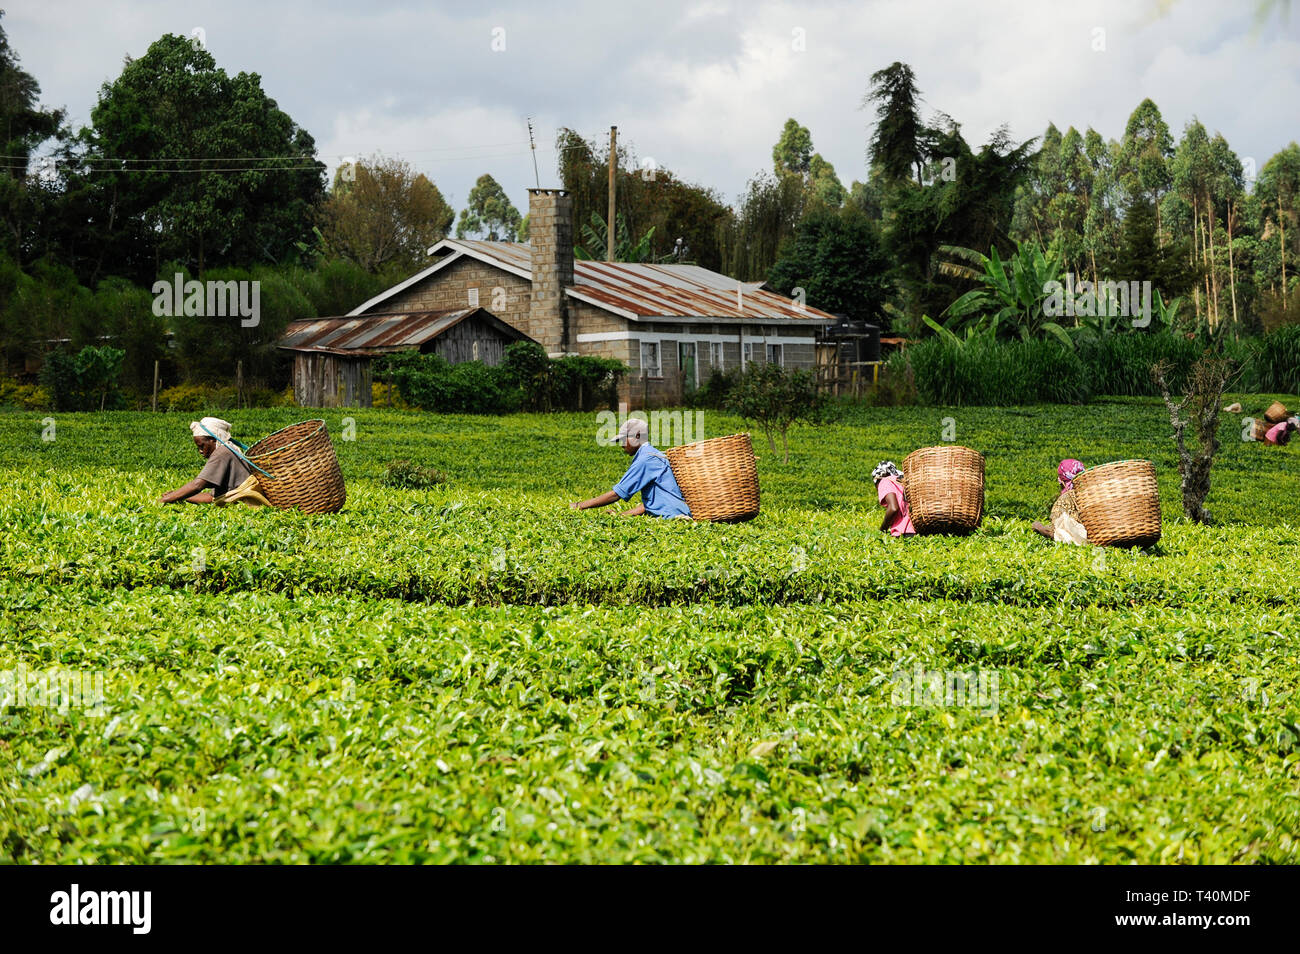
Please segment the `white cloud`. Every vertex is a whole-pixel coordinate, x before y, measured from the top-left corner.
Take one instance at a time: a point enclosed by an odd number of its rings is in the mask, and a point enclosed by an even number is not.
[[[1025,0],[999,2],[730,0],[655,3],[578,0],[561,6],[521,2],[433,9],[420,2],[253,3],[246,0],[190,4],[77,0],[10,11],[3,23],[24,64],[43,85],[47,103],[68,105],[76,122],[87,122],[99,84],[118,75],[124,54],[141,55],[158,35],[204,26],[210,50],[226,70],[259,72],[267,93],[314,136],[326,163],[380,151],[407,159],[434,179],[448,197],[461,204],[478,175],[491,171],[522,209],[534,175],[524,118],[534,116],[542,184],[555,183],[554,132],[561,124],[602,139],[612,123],[639,154],[734,199],[752,174],[771,165],[770,151],[787,116],[810,127],[815,145],[846,181],[864,177],[869,113],[858,108],[871,73],[899,59],[914,67],[927,108],[952,114],[974,146],[1006,122],[1017,140],[1039,135],[1047,125],[1093,127],[1109,138],[1119,138],[1129,113],[1146,96],[1153,98],[1176,135],[1194,114],[1258,164],[1296,137],[1294,104],[1300,100],[1300,15],[1284,21],[1275,7],[1263,29],[1254,29],[1253,3],[1236,6],[1212,0],[1176,0],[1164,13],[1155,0],[1102,0],[1086,5]],[[506,51],[491,50],[492,28],[506,29]],[[1105,51],[1092,49],[1097,27],[1105,30]],[[805,49],[793,49],[797,28]]]

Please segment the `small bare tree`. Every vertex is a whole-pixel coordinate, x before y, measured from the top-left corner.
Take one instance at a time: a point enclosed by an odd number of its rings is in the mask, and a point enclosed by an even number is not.
[[[1234,360],[1207,354],[1195,362],[1189,370],[1182,400],[1174,402],[1168,382],[1172,366],[1167,362],[1159,362],[1151,368],[1152,378],[1159,387],[1170,416],[1178,457],[1184,511],[1189,520],[1199,523],[1210,523],[1212,518],[1203,505],[1210,491],[1210,473],[1214,458],[1220,447],[1218,436],[1222,396],[1239,372]],[[1190,448],[1187,433],[1189,427],[1195,436],[1195,446]]]

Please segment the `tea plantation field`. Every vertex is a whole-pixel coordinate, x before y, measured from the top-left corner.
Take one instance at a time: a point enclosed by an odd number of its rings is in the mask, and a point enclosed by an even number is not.
[[[623,519],[608,511],[570,512],[566,503],[609,489],[627,462],[617,449],[597,445],[595,415],[459,417],[363,410],[325,412],[349,486],[348,506],[336,516],[156,504],[159,494],[192,478],[200,464],[182,414],[71,414],[0,413],[0,673],[102,673],[102,706],[10,705],[0,713],[0,860],[23,862],[778,862],[1293,863],[1300,860],[1299,450],[1242,442],[1230,417],[1209,503],[1216,526],[1184,524],[1167,417],[1158,402],[1134,400],[1081,407],[855,410],[833,427],[794,432],[788,466],[756,436],[764,513],[740,527]],[[1091,464],[1141,456],[1159,468],[1166,536],[1152,553],[1055,546],[1029,530],[1054,499],[1056,461],[1070,455]],[[870,468],[940,440],[945,425],[987,457],[987,520],[974,536],[896,541],[881,536]],[[384,486],[384,464],[400,456],[444,470],[448,484],[420,492]],[[297,409],[228,413],[245,441],[311,415]],[[705,437],[742,430],[741,422],[705,411]],[[1250,412],[1275,397],[1239,396]]]

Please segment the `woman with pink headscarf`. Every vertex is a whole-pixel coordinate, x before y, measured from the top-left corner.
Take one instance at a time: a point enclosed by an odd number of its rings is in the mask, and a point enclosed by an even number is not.
[[[1057,499],[1053,505],[1051,515],[1052,524],[1050,527],[1038,522],[1033,523],[1033,529],[1049,539],[1059,542],[1086,543],[1086,531],[1079,521],[1077,504],[1075,500],[1073,482],[1085,469],[1084,465],[1076,459],[1065,459],[1058,464],[1057,474],[1060,491]]]

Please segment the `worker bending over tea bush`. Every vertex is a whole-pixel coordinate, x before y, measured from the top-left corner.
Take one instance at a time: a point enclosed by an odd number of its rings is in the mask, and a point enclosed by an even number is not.
[[[622,516],[634,516],[646,514],[656,517],[691,517],[691,511],[684,498],[666,457],[649,443],[647,423],[640,418],[629,418],[622,426],[615,440],[634,459],[621,480],[609,492],[587,500],[571,503],[571,508],[580,510],[608,506],[620,500],[627,500],[639,493],[642,500],[637,506],[624,512]]]
[[[1082,463],[1075,459],[1064,459],[1058,466],[1057,474],[1059,490],[1059,495],[1052,508],[1052,526],[1048,526],[1036,521],[1032,526],[1035,531],[1051,540],[1076,544],[1087,544],[1087,533],[1079,519],[1078,507],[1074,495],[1073,480],[1086,470]]]
[[[911,518],[905,490],[901,481],[902,473],[892,461],[883,461],[873,470],[872,478],[877,488],[879,504],[886,510],[879,530],[890,533],[894,537],[910,536],[916,533]]]
[[[230,423],[214,417],[205,417],[201,421],[191,422],[190,427],[194,443],[206,462],[197,476],[188,483],[161,496],[159,503],[212,503],[215,499],[240,486],[251,476],[251,469],[229,446],[232,441]]]

